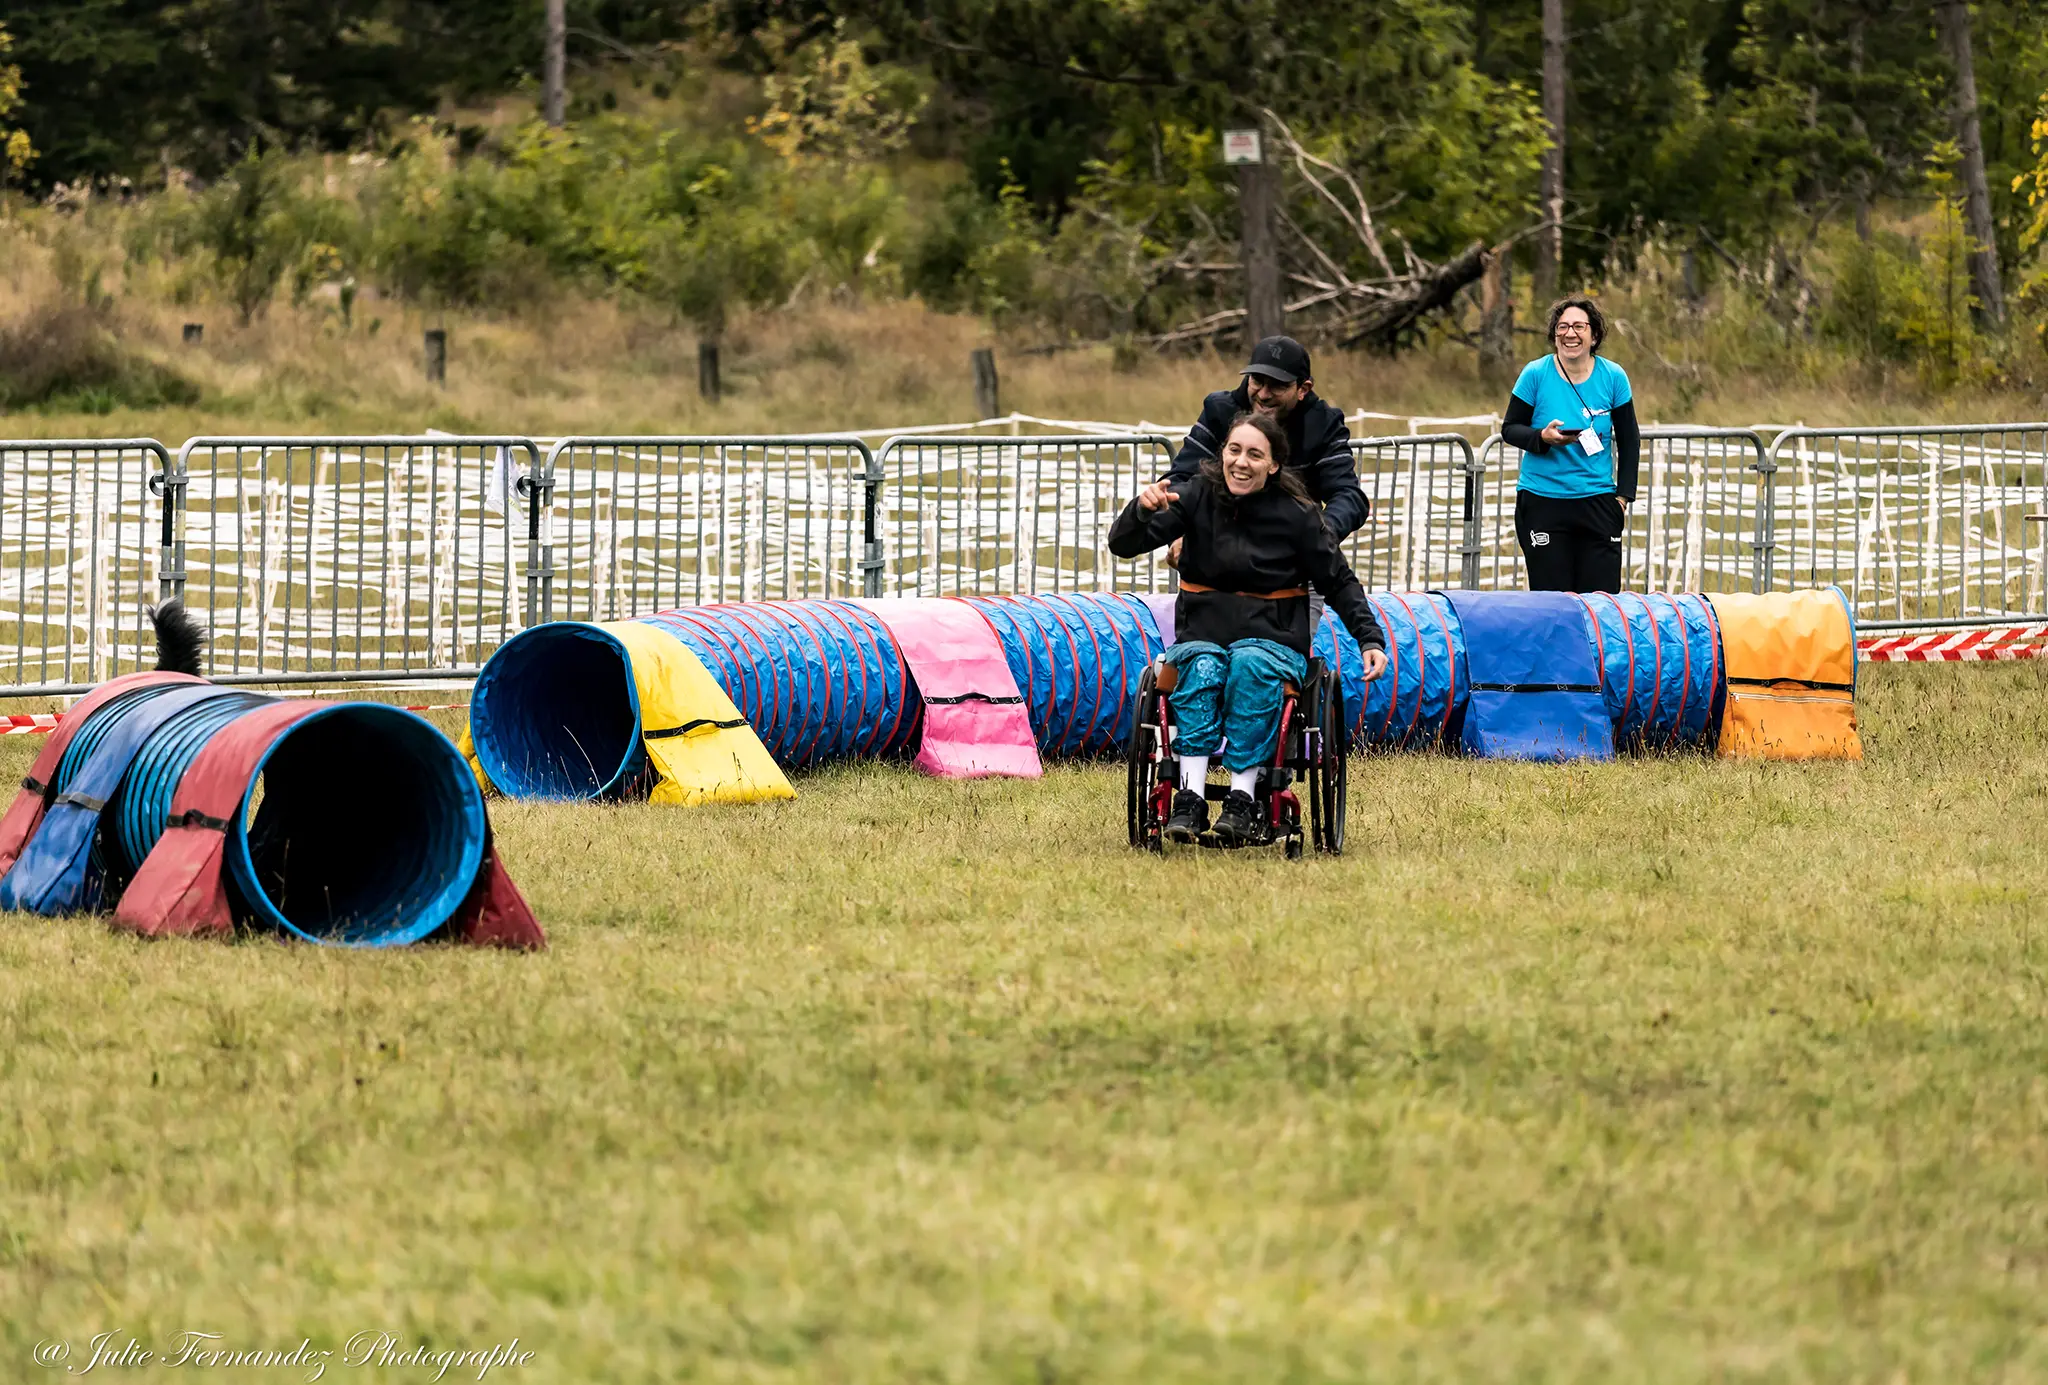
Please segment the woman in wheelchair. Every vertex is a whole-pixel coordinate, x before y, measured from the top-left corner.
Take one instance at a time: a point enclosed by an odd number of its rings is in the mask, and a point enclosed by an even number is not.
[[[1178,676],[1168,699],[1177,729],[1180,782],[1164,832],[1172,841],[1194,841],[1209,826],[1205,789],[1210,758],[1219,751],[1232,780],[1213,831],[1227,845],[1255,840],[1259,832],[1254,796],[1259,769],[1273,759],[1286,685],[1304,680],[1311,646],[1309,586],[1320,592],[1361,646],[1366,680],[1377,678],[1387,665],[1384,637],[1357,580],[1296,473],[1287,467],[1287,438],[1277,424],[1261,414],[1240,414],[1218,456],[1204,463],[1197,477],[1177,484],[1156,481],[1139,494],[1116,520],[1107,545],[1116,557],[1130,558],[1182,539],[1180,592],[1176,605],[1176,642],[1163,656]]]

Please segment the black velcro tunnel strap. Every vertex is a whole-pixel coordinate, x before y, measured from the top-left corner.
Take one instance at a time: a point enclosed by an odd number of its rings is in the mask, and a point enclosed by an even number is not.
[[[729,720],[719,720],[704,718],[694,719],[676,727],[647,730],[642,733],[646,739],[659,739],[686,735],[699,728],[710,727],[720,729],[734,729],[748,724],[744,718]]]
[[[976,692],[969,692],[957,695],[939,697],[925,696],[922,700],[928,705],[954,705],[972,701],[994,704],[1021,704],[1024,699],[1020,696],[994,696]]]
[[[1474,682],[1469,685],[1470,691],[1497,691],[1515,693],[1561,692],[1566,693],[1599,693],[1603,689],[1597,684],[1542,683],[1502,683]]]
[[[49,787],[31,776],[22,779],[22,786],[31,793],[44,794]]]
[[[1826,682],[1787,677],[1775,678],[1747,678],[1729,677],[1725,680],[1732,685],[1770,687],[1781,684],[1789,684],[1808,689],[1853,692],[1853,684]]]
[[[197,809],[191,809],[181,814],[172,814],[166,820],[166,831],[188,826],[196,826],[215,831],[226,832],[231,825],[231,820],[209,816]]]
[[[108,800],[77,793],[68,793],[61,796],[56,800],[57,804],[75,806],[93,813],[99,813],[103,811]]]

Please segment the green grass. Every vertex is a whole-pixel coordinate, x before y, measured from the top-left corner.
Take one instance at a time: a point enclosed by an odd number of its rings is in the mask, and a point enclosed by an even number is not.
[[[1041,783],[935,784],[889,766],[808,775],[794,804],[720,812],[499,804],[499,842],[554,938],[536,957],[433,948],[369,956],[273,943],[141,945],[86,921],[0,920],[0,1380],[35,1380],[34,1343],[119,1328],[154,1346],[196,1327],[243,1347],[335,1346],[366,1329],[459,1349],[519,1338],[539,1355],[500,1381],[2033,1381],[2048,1376],[2048,1065],[2041,882],[2048,863],[2048,669],[2027,665],[1866,670],[1864,766],[1654,761],[1572,769],[1381,757],[1354,764],[1350,855],[1298,864],[1215,854],[1157,862],[1122,845],[1121,777],[1109,767],[1057,768]],[[432,1370],[350,1371],[333,1365],[325,1379],[432,1379]],[[0,771],[16,775],[33,746],[11,738]]]

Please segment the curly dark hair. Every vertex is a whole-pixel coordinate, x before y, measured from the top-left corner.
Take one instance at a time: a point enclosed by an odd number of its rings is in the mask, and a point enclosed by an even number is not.
[[[1590,298],[1584,295],[1576,294],[1560,298],[1549,308],[1545,339],[1555,347],[1557,325],[1563,312],[1571,308],[1578,308],[1585,312],[1590,323],[1592,342],[1591,350],[1597,354],[1607,333],[1607,322],[1599,306]]]
[[[1269,483],[1301,502],[1308,503],[1310,499],[1305,485],[1297,472],[1288,465],[1290,450],[1286,434],[1277,422],[1268,416],[1250,411],[1237,413],[1225,435],[1224,442],[1241,426],[1251,425],[1260,431],[1276,464],[1276,470]],[[1219,455],[1205,460],[1199,471],[1209,483],[1213,493],[1220,496],[1229,494]]]

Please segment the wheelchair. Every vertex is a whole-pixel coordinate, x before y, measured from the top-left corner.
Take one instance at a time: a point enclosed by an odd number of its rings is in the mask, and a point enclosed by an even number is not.
[[[1263,835],[1243,846],[1282,845],[1287,859],[1301,859],[1306,835],[1320,853],[1341,854],[1344,845],[1347,783],[1348,737],[1339,674],[1313,658],[1300,685],[1287,684],[1282,702],[1280,731],[1273,762],[1261,770],[1256,795]],[[1180,774],[1168,695],[1177,684],[1176,669],[1157,658],[1142,675],[1128,745],[1127,809],[1130,846],[1164,855],[1164,829]],[[1205,795],[1213,804],[1227,796],[1227,784],[1208,783]],[[1200,845],[1220,848],[1227,844],[1204,832]],[[1300,796],[1294,789],[1297,782],[1307,791],[1306,825]]]

